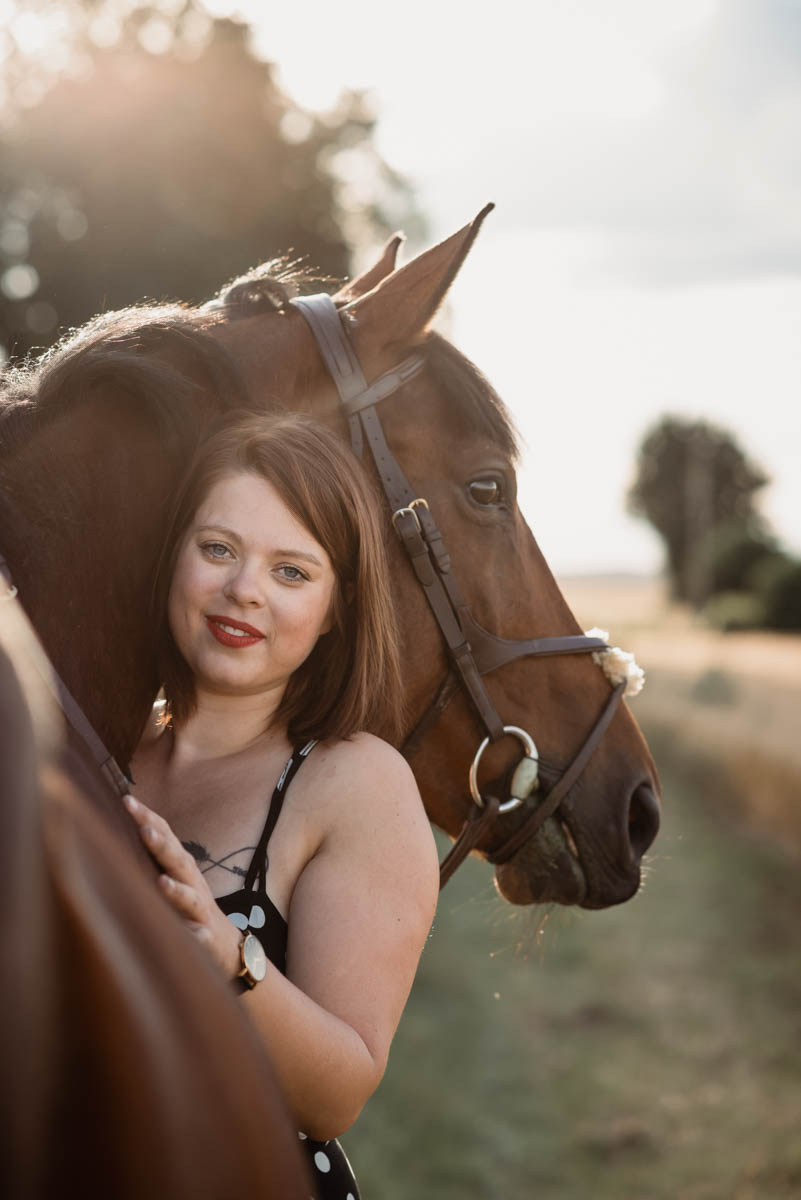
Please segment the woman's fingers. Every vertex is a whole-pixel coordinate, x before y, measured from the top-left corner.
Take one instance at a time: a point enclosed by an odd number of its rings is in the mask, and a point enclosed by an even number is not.
[[[161,833],[170,832],[170,828],[166,821],[155,812],[129,794],[122,798],[125,806],[137,824],[141,827],[149,825]]]
[[[170,876],[183,883],[191,883],[195,881],[196,866],[193,859],[189,856],[173,833],[168,829],[166,833],[159,830],[155,825],[149,823],[140,827],[141,836],[153,856]]]
[[[138,826],[144,843],[152,856],[164,872],[158,878],[159,889],[196,938],[209,949],[227,975],[233,977],[238,961],[238,933],[217,908],[194,859],[184,848],[166,821],[131,795],[124,796],[125,806]]]
[[[164,819],[131,796],[125,796],[124,803],[139,827],[141,836],[151,854],[168,874],[177,880],[189,884],[196,882],[197,869],[194,859],[188,854]]]
[[[204,914],[202,902],[196,890],[190,886],[179,882],[167,874],[162,874],[159,878],[159,886],[173,907],[183,916],[190,921],[201,922]]]
[[[135,820],[139,820],[144,814],[149,812],[150,810],[133,796],[129,793],[123,797],[123,802],[129,813],[133,816]]]

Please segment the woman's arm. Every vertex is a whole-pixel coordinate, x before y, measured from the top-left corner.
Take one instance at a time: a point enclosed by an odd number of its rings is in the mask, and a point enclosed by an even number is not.
[[[438,875],[434,842],[411,771],[395,750],[367,734],[346,742],[318,747],[304,768],[304,788],[315,790],[314,812],[322,814],[323,831],[318,850],[300,873],[290,902],[287,978],[270,965],[265,978],[241,998],[263,1038],[299,1127],[314,1138],[327,1139],[349,1127],[379,1082],[434,913]],[[164,892],[202,935],[227,975],[232,977],[239,968],[239,933],[213,903],[213,914],[189,899],[194,888],[175,882]],[[147,844],[168,869],[156,846]]]
[[[436,906],[438,875],[435,845],[411,770],[401,756],[380,740],[363,735],[350,742],[318,747],[303,771],[315,768],[303,785],[319,788],[320,809],[329,810],[325,836],[296,883],[290,906],[287,980],[274,972],[243,999],[269,1048],[280,1080],[305,1132],[320,1138],[335,1136],[351,1125],[383,1075],[392,1039],[407,998]],[[279,992],[285,1001],[279,1018],[272,1002]]]

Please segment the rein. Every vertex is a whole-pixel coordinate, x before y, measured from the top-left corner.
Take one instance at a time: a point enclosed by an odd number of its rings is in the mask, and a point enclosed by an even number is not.
[[[481,677],[518,658],[605,651],[608,645],[600,638],[578,635],[512,641],[500,638],[481,627],[473,617],[451,570],[451,561],[426,499],[415,494],[386,441],[376,406],[417,376],[426,364],[420,355],[412,355],[368,385],[334,301],[326,293],[290,300],[308,323],[339,394],[342,410],[348,421],[353,452],[361,458],[367,443],[392,514],[392,523],[445,641],[450,668],[434,699],[400,749],[408,759],[442,714],[461,684],[487,734],[476,752],[470,771],[471,810],[462,829],[440,867],[440,887],[502,815],[526,804],[539,787],[537,747],[527,731],[503,723]],[[582,771],[612,721],[626,687],[621,682],[614,689],[581,748],[539,805],[534,802],[525,820],[488,858],[497,865],[508,861],[559,806]],[[477,781],[478,764],[486,747],[506,736],[516,737],[524,747],[524,755],[513,774],[509,800],[481,796]]]

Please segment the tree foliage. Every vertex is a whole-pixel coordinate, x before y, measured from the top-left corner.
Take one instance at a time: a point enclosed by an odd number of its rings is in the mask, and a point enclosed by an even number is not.
[[[767,533],[762,523],[749,519],[733,518],[711,528],[701,539],[696,550],[696,556],[704,566],[704,581],[707,593],[712,595],[727,592],[761,591],[760,576],[786,560],[786,556],[779,546],[775,538]]]
[[[650,521],[665,543],[668,577],[674,597],[700,606],[717,587],[709,552],[719,534],[733,529],[743,531],[751,549],[743,557],[758,558],[762,545],[767,553],[772,547],[754,505],[755,493],[765,485],[768,477],[750,463],[730,433],[707,422],[666,416],[646,433],[639,450],[636,477],[626,500],[630,511]]]
[[[0,343],[16,355],[55,339],[58,327],[77,326],[101,308],[117,308],[146,297],[202,300],[230,278],[277,254],[299,254],[324,277],[348,274],[352,243],[379,237],[402,218],[416,220],[408,187],[380,158],[373,143],[375,118],[364,95],[345,93],[335,111],[315,115],[300,110],[279,87],[273,66],[254,55],[247,24],[209,17],[195,0],[126,5],[115,2],[45,4],[40,0],[17,0],[0,52],[0,86],[5,97],[0,138]],[[57,34],[48,52],[29,50],[35,30]]]
[[[764,593],[765,607],[765,623],[768,628],[779,630],[801,632],[801,561],[789,558],[772,573],[766,585]]]

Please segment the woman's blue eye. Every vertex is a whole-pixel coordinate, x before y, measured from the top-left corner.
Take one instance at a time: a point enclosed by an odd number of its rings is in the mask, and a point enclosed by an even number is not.
[[[298,568],[289,564],[283,564],[279,569],[288,580],[295,581],[305,580],[309,578]]]
[[[228,547],[221,543],[211,542],[202,544],[201,548],[211,559],[221,559],[229,553]]]

